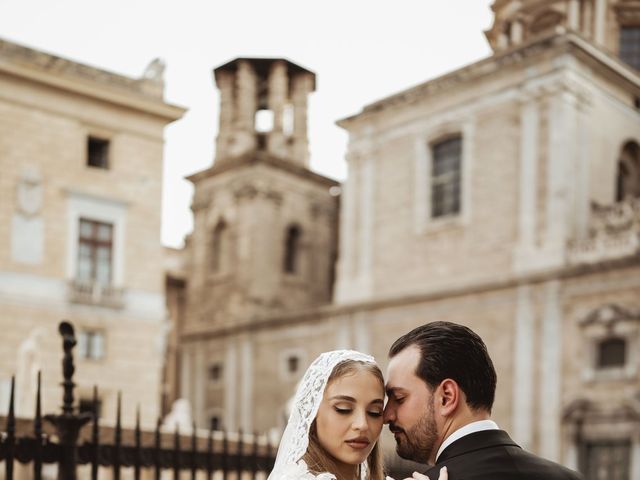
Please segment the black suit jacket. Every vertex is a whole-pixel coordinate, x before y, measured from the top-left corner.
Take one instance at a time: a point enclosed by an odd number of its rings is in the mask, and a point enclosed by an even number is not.
[[[436,465],[425,472],[431,480],[437,480],[441,466],[447,466],[449,474],[449,480],[581,480],[582,476],[577,473],[562,466],[534,455],[525,451],[512,440],[507,433],[501,430],[486,430],[467,435],[447,446],[438,458]]]

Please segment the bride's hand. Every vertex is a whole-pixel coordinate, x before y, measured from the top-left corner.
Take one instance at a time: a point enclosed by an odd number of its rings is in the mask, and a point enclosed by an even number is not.
[[[404,480],[430,480],[430,479],[427,475],[421,474],[415,471],[411,477]],[[436,480],[448,480],[448,472],[446,466],[443,466],[440,470],[438,479]]]

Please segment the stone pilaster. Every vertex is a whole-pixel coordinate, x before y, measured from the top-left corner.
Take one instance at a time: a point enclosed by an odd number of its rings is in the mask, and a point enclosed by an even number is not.
[[[519,20],[514,20],[511,25],[511,45],[517,45],[521,43],[523,39],[524,32],[522,22]]]
[[[560,282],[556,280],[545,283],[545,300],[540,343],[541,347],[540,356],[541,360],[538,404],[539,408],[539,432],[541,440],[539,449],[541,456],[554,461],[560,461],[561,414],[562,360],[562,325],[563,321],[560,300]]]
[[[580,24],[580,0],[569,0],[568,5],[568,27],[573,30],[579,30]]]
[[[605,35],[607,7],[607,0],[595,0],[594,23],[594,42],[600,46],[604,45],[605,39]]]
[[[514,351],[513,396],[512,423],[514,440],[526,449],[531,449],[533,445],[533,407],[535,368],[534,349],[535,331],[534,304],[532,296],[532,288],[529,284],[518,287],[517,296],[517,302]]]
[[[518,233],[518,243],[516,253],[516,270],[522,270],[529,262],[529,258],[533,255],[536,248],[536,234],[538,226],[537,212],[538,172],[538,154],[540,115],[540,99],[533,93],[525,92],[521,103],[520,122],[521,127],[520,138],[520,173]]]
[[[273,129],[270,133],[268,139],[268,151],[280,157],[286,157],[288,152],[283,130],[283,120],[285,107],[288,96],[288,84],[287,67],[285,62],[281,60],[273,63],[270,70],[268,80],[269,91],[268,92],[268,104],[269,108],[273,113]]]
[[[236,102],[237,112],[235,116],[234,136],[235,140],[229,151],[233,155],[238,155],[255,148],[255,130],[254,126],[257,107],[257,78],[254,70],[250,62],[241,59],[238,63],[236,75]]]
[[[308,96],[311,92],[313,88],[313,78],[309,73],[298,74],[293,77],[292,100],[294,111],[293,142],[293,146],[292,159],[303,166],[307,167],[309,162],[309,153],[307,131],[307,114]]]

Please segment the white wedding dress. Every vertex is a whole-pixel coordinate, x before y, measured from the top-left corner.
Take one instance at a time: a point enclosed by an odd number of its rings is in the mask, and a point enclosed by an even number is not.
[[[274,467],[267,480],[336,480],[335,474],[327,472],[317,474],[310,472],[306,464],[302,458],[306,452],[309,442],[309,431],[312,423],[316,416],[323,397],[328,378],[336,365],[346,360],[354,360],[369,363],[376,363],[372,356],[350,350],[338,350],[321,354],[310,366],[304,375],[297,389],[288,422],[280,442]],[[361,465],[361,480],[367,480],[367,465],[364,461]]]

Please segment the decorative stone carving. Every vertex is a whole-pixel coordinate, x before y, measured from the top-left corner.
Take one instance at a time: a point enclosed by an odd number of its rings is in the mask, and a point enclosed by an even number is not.
[[[177,427],[181,433],[192,432],[193,426],[190,403],[187,399],[179,398],[173,402],[170,413],[164,418],[162,425],[162,430],[171,432],[176,430]]]
[[[43,351],[42,344],[46,331],[43,327],[38,327],[31,331],[27,338],[22,342],[18,348],[16,368],[17,415],[27,417],[33,415],[35,410],[35,399],[37,383],[37,375],[42,366],[41,352]]]
[[[163,60],[159,58],[153,59],[146,68],[143,74],[143,78],[154,82],[161,83],[164,81],[164,74],[166,66]]]
[[[17,205],[19,213],[27,217],[34,217],[39,213],[42,207],[43,192],[42,178],[36,168],[26,168],[17,184]]]
[[[569,262],[574,263],[593,263],[625,257],[640,252],[640,198],[630,198],[624,201],[607,206],[593,204],[587,238],[577,241],[570,242],[569,249]]]
[[[582,326],[586,326],[594,324],[598,324],[603,325],[608,328],[617,322],[634,321],[640,321],[640,311],[635,311],[635,312],[615,304],[606,304],[592,311],[580,321]]]
[[[37,169],[32,167],[24,170],[17,184],[16,197],[16,211],[12,217],[11,240],[11,254],[13,260],[21,263],[38,264],[42,262],[44,245],[44,224],[40,214],[43,203],[43,180]]]

